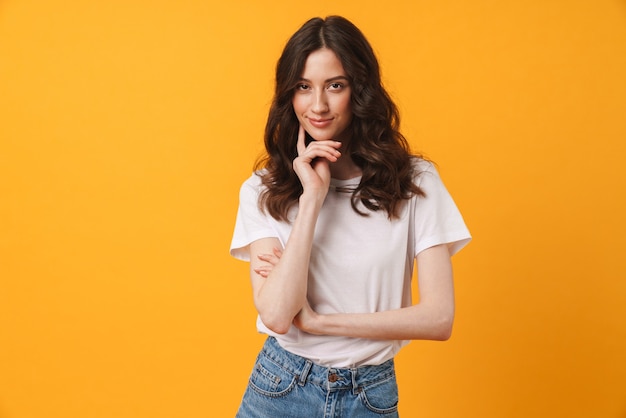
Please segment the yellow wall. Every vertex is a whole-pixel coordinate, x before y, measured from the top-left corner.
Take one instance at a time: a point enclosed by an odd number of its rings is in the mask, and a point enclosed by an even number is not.
[[[0,1],[0,418],[232,417],[262,338],[256,334],[246,264],[231,259],[227,252],[237,205],[237,192],[259,152],[276,59],[288,36],[312,15],[344,14],[362,28],[379,53],[386,83],[402,110],[404,130],[414,146],[436,160],[476,239],[455,258],[459,312],[452,340],[446,343],[414,342],[398,356],[403,417],[626,417],[626,249],[624,160],[626,136],[626,2],[618,0],[332,1],[218,2],[194,0]]]

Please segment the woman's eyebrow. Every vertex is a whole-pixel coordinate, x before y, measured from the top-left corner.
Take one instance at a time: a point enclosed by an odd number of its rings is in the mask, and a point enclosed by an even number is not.
[[[348,79],[346,76],[340,75],[325,80],[325,82],[330,82],[339,80],[343,80],[348,81]],[[300,78],[299,81],[308,82],[309,82],[310,84],[311,80],[304,78]]]

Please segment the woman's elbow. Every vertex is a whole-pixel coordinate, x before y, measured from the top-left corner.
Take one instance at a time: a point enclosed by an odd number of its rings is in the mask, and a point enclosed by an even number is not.
[[[446,341],[450,339],[452,334],[452,324],[448,325],[443,325],[442,323],[437,329],[434,335],[433,340],[438,341]]]
[[[277,334],[286,334],[290,329],[292,324],[292,320],[289,320],[283,317],[272,315],[265,314],[267,315],[260,314],[260,318],[263,323],[268,329]]]
[[[436,316],[432,322],[431,331],[431,339],[437,341],[446,341],[450,339],[452,334],[454,318],[454,314],[453,310],[449,312],[439,312]]]

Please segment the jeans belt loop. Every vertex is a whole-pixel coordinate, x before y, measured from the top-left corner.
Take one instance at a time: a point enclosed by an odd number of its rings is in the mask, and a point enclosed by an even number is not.
[[[299,378],[298,383],[300,386],[304,386],[306,382],[306,380],[313,364],[310,360],[307,360],[302,370]]]
[[[360,388],[358,387],[357,380],[357,370],[359,370],[355,367],[351,369],[352,387],[352,391],[354,394],[358,394],[360,392]]]

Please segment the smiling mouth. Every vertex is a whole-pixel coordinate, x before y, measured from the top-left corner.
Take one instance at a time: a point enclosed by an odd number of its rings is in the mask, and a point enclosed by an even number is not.
[[[313,119],[309,118],[309,123],[313,126],[318,128],[322,128],[328,126],[332,121],[332,119]]]

